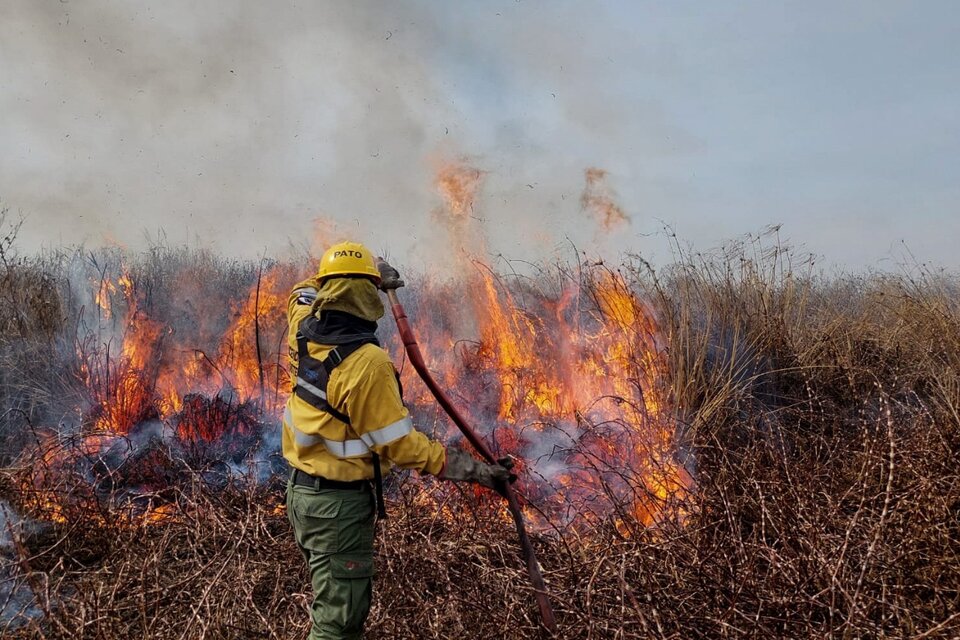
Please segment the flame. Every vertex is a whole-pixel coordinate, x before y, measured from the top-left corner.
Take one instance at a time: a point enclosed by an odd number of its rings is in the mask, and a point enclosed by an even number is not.
[[[124,265],[115,279],[99,282],[93,294],[102,319],[123,317],[118,334],[97,346],[85,341],[78,342],[79,372],[92,400],[92,407],[84,417],[80,439],[68,444],[47,438],[33,455],[38,468],[24,488],[33,498],[27,506],[52,521],[63,523],[78,513],[77,497],[61,492],[64,482],[76,488],[85,484],[95,496],[104,485],[114,483],[117,469],[127,464],[122,457],[133,450],[123,444],[137,439],[135,432],[146,425],[161,425],[156,438],[174,438],[182,454],[201,459],[210,454],[216,459],[242,459],[257,442],[257,436],[264,427],[262,414],[276,414],[286,399],[288,380],[279,349],[286,329],[283,319],[290,283],[300,274],[288,267],[272,265],[262,271],[256,281],[229,312],[232,320],[220,337],[218,349],[209,354],[178,341],[174,328],[146,312],[145,297]],[[176,511],[175,505],[160,502],[143,506],[140,499],[129,501],[128,514],[147,524],[168,522]],[[152,478],[150,469],[144,468],[131,487],[121,487],[121,492],[137,499],[140,483],[166,482],[165,477]],[[145,462],[134,456],[132,464],[146,466],[153,464],[147,439]]]
[[[528,479],[523,489],[541,510],[527,513],[535,523],[545,526],[541,512],[568,522],[593,522],[625,507],[630,517],[645,525],[654,524],[694,486],[691,477],[676,458],[675,427],[668,395],[666,354],[655,314],[621,274],[600,268],[566,279],[557,290],[547,291],[506,283],[476,257],[484,247],[482,232],[463,217],[475,207],[482,172],[468,167],[444,167],[436,182],[452,234],[473,237],[477,253],[464,252],[457,283],[426,282],[421,296],[430,301],[411,313],[425,356],[444,386],[454,392],[500,454],[510,453],[518,459],[520,475]],[[628,219],[601,188],[605,172],[590,168],[584,206],[606,211],[600,221],[606,228]],[[402,377],[416,415],[431,415],[432,400],[409,367]],[[464,327],[475,326],[477,338],[468,342],[460,332]],[[393,346],[395,357],[402,358],[402,348],[397,341]],[[470,317],[462,316],[466,297]],[[447,427],[446,438],[455,437],[455,431]]]
[[[418,284],[417,297],[408,310],[426,359],[439,381],[465,409],[497,454],[514,456],[532,523],[541,528],[612,521],[627,536],[633,523],[654,524],[670,513],[670,506],[692,489],[694,482],[677,458],[676,429],[669,392],[666,352],[656,314],[624,275],[597,265],[547,281],[505,280],[480,261],[487,249],[481,221],[474,216],[485,173],[471,166],[454,164],[439,169],[436,184],[441,202],[436,214],[444,220],[456,248],[454,278],[429,277]],[[187,452],[219,451],[232,460],[242,459],[266,421],[275,425],[290,388],[285,362],[285,317],[288,291],[303,274],[300,267],[268,263],[231,304],[216,310],[221,320],[210,324],[216,347],[205,352],[176,333],[175,327],[148,312],[147,298],[125,266],[114,279],[102,278],[93,284],[93,296],[102,316],[121,328],[117,340],[105,340],[101,349],[80,349],[80,371],[94,405],[84,419],[83,455],[98,456],[143,424],[156,423]],[[401,368],[406,400],[420,428],[447,442],[457,436],[411,367],[403,367],[403,348],[395,336],[385,344]],[[588,168],[583,203],[606,229],[628,220],[603,186],[604,171]],[[69,510],[54,493],[40,493],[40,506],[57,522],[69,518]],[[174,507],[160,503],[138,511],[146,523],[165,522],[176,513]],[[442,487],[434,485],[417,498],[454,517]],[[68,468],[62,447],[43,453],[45,468]]]
[[[464,164],[448,164],[439,169],[435,183],[444,201],[445,208],[454,218],[461,219],[467,216],[473,212],[475,200],[480,189],[483,172],[471,166]]]
[[[110,280],[105,278],[101,278],[94,299],[95,303],[101,311],[102,316],[105,320],[109,320],[112,316],[112,303],[111,298],[117,291],[116,285]]]
[[[97,430],[127,433],[133,426],[153,416],[152,398],[154,391],[151,381],[155,358],[165,328],[161,324],[153,321],[140,312],[133,281],[129,273],[123,270],[115,283],[103,278],[95,295],[95,301],[105,319],[113,317],[113,296],[121,291],[127,305],[124,331],[119,355],[112,355],[108,346],[94,358],[81,358],[81,371],[95,401],[94,424]]]
[[[180,516],[180,511],[175,503],[161,503],[151,507],[147,510],[139,515],[142,524],[147,525],[164,524],[178,520]]]
[[[442,201],[441,207],[434,212],[434,216],[447,231],[453,252],[452,257],[456,266],[461,273],[469,272],[472,256],[485,253],[486,243],[483,234],[476,226],[474,212],[476,201],[483,183],[485,172],[466,164],[454,163],[442,166],[438,169],[435,184]]]
[[[278,320],[285,312],[290,276],[289,269],[268,269],[233,310],[233,321],[224,333],[217,351],[213,356],[181,344],[166,350],[164,340],[173,334],[171,328],[152,318],[143,310],[141,297],[129,272],[123,269],[115,283],[105,279],[94,296],[105,317],[114,311],[113,294],[122,294],[126,309],[119,354],[115,355],[109,347],[90,353],[81,353],[83,377],[95,400],[94,430],[123,434],[148,418],[178,422],[185,409],[184,397],[201,392],[211,397],[225,394],[237,403],[256,402],[264,411],[276,412],[285,400],[286,372],[279,364],[277,335],[284,330]]]
[[[557,295],[527,293],[532,309],[519,304],[517,295],[487,270],[479,271],[465,288],[478,293],[472,308],[480,339],[455,353],[448,346],[456,341],[436,316],[418,314],[414,320],[425,352],[447,387],[456,391],[477,425],[496,425],[486,433],[502,454],[509,453],[519,458],[521,475],[533,479],[524,490],[554,515],[568,510],[570,519],[591,522],[608,514],[618,498],[630,504],[631,517],[646,525],[655,523],[669,503],[693,487],[688,473],[674,458],[674,427],[665,394],[667,364],[654,314],[618,273],[603,271],[589,282],[568,282]],[[431,398],[421,394],[412,401],[418,414],[428,414]],[[406,369],[403,384],[408,390],[421,386],[413,373]],[[545,526],[542,516],[532,509],[527,516]],[[432,292],[428,297],[437,301],[445,297]]]
[[[275,345],[273,351],[264,348],[257,335],[262,327],[265,333],[268,325],[274,325],[285,316],[290,283],[285,281],[280,270],[265,272],[248,294],[242,304],[237,308],[235,321],[227,331],[221,345],[218,359],[231,374],[230,381],[241,400],[255,400],[268,411],[276,412],[286,398],[281,398],[276,387],[271,395],[266,395],[267,379],[271,371],[282,373],[287,369],[279,366]]]
[[[607,171],[592,167],[585,170],[585,187],[581,197],[581,207],[599,222],[603,230],[607,232],[614,230],[629,223],[630,219],[618,204],[614,201],[612,193],[606,184]]]

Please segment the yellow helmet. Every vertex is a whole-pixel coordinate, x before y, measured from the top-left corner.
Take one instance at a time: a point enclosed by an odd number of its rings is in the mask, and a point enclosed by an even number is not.
[[[322,280],[329,277],[346,276],[362,276],[372,278],[378,285],[381,279],[380,273],[376,266],[371,252],[363,244],[352,242],[343,242],[334,245],[327,249],[321,260],[317,276]]]

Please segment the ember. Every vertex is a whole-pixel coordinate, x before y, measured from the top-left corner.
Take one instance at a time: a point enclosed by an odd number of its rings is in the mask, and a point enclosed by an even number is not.
[[[239,463],[257,443],[259,433],[262,428],[259,409],[251,403],[234,404],[220,397],[209,398],[198,394],[189,394],[183,398],[183,407],[174,420],[177,426],[177,437],[195,456],[229,460]]]

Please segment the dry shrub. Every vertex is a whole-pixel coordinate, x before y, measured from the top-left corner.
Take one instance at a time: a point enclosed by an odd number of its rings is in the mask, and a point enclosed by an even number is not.
[[[16,249],[16,238],[23,220],[11,220],[8,209],[0,206],[0,334],[9,339],[29,340],[33,338],[49,338],[61,329],[64,317],[53,279],[47,273],[41,260],[20,258]]]
[[[670,379],[683,450],[697,485],[682,522],[668,520],[654,528],[604,521],[588,530],[564,528],[534,539],[557,612],[562,638],[885,637],[946,638],[960,635],[960,312],[956,277],[931,273],[825,277],[766,237],[713,256],[679,255],[676,265],[656,274],[639,260],[623,273],[656,310],[669,347]],[[309,588],[305,569],[279,505],[283,488],[232,485],[212,491],[201,481],[179,486],[174,516],[147,524],[131,524],[122,518],[82,517],[18,538],[21,575],[39,596],[44,614],[9,637],[36,638],[292,638],[306,635]],[[379,527],[377,598],[368,626],[370,638],[540,637],[536,611],[511,528],[474,494],[455,494],[456,508],[437,510],[416,499],[416,481],[404,481],[394,490],[390,518]],[[5,494],[13,502],[25,503],[18,484],[8,479]]]

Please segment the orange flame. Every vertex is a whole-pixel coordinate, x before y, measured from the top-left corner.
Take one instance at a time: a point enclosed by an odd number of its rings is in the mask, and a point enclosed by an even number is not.
[[[676,458],[675,429],[667,395],[667,363],[654,313],[620,274],[607,270],[568,280],[556,293],[507,285],[473,256],[466,253],[460,280],[452,285],[429,281],[422,286],[430,311],[411,314],[427,360],[445,386],[460,396],[477,424],[497,424],[487,434],[501,452],[518,455],[529,477],[540,475],[541,484],[527,489],[544,504],[573,510],[573,517],[589,522],[610,512],[603,508],[590,512],[612,488],[629,504],[632,518],[649,525],[662,516],[666,506],[692,488],[692,479]],[[452,236],[465,233],[464,213],[474,209],[482,173],[474,168],[443,167],[437,179],[446,214],[458,224],[450,226]],[[599,219],[605,228],[629,220],[604,191],[602,170],[588,169],[584,206],[604,213]],[[432,402],[410,368],[404,371],[405,388],[415,390],[414,405],[422,405],[424,414]],[[464,343],[463,329],[475,328],[476,341]],[[465,297],[472,317],[462,316]]]
[[[619,274],[605,271],[589,282],[568,283],[558,295],[528,294],[539,309],[522,308],[515,294],[487,270],[460,286],[477,294],[472,308],[480,337],[475,343],[460,348],[458,358],[450,358],[453,337],[435,315],[418,313],[414,319],[425,353],[446,386],[460,395],[477,424],[497,424],[488,435],[502,452],[518,455],[530,478],[540,477],[544,486],[527,488],[548,506],[572,510],[572,517],[587,523],[607,514],[603,508],[596,514],[581,509],[606,493],[612,480],[631,507],[633,517],[645,525],[656,521],[667,504],[693,486],[690,477],[674,457],[674,429],[665,397],[666,360],[653,314]],[[421,386],[413,373],[405,369],[404,387],[413,390]],[[421,394],[412,403],[427,406],[430,398]],[[430,300],[452,299],[432,291]],[[629,476],[630,483],[620,483],[617,476]]]
[[[117,288],[112,281],[106,278],[101,278],[99,285],[94,298],[95,303],[101,311],[102,316],[106,321],[112,318],[112,305],[111,296],[117,292]]]
[[[439,170],[436,179],[436,185],[443,199],[447,211],[457,218],[464,218],[473,212],[475,200],[480,189],[483,172],[475,168],[462,164],[448,164]]]
[[[115,355],[109,348],[92,354],[84,354],[83,371],[96,403],[95,430],[123,434],[145,419],[169,419],[184,411],[184,396],[199,393],[214,396],[225,391],[238,403],[255,402],[265,411],[276,412],[285,400],[286,374],[277,355],[284,326],[279,320],[285,312],[287,292],[292,275],[291,269],[278,267],[266,270],[233,312],[233,321],[222,337],[217,353],[210,355],[183,345],[165,350],[164,339],[172,334],[171,328],[152,318],[142,309],[141,300],[130,274],[123,269],[115,284],[107,280],[97,289],[96,302],[102,310],[114,309],[110,293],[121,292],[126,308],[119,355]]]
[[[450,243],[454,250],[452,257],[463,273],[469,271],[471,255],[485,252],[485,240],[481,231],[476,228],[473,214],[477,199],[483,182],[484,172],[465,164],[450,164],[441,167],[438,171],[435,184],[442,201],[442,206],[433,214],[448,232]]]
[[[667,388],[668,366],[655,314],[623,275],[606,269],[586,269],[582,275],[562,277],[554,284],[504,280],[477,260],[486,251],[483,233],[473,217],[484,173],[470,166],[452,165],[439,170],[436,183],[443,204],[439,210],[457,247],[460,270],[455,281],[428,278],[417,287],[420,306],[408,308],[427,361],[441,383],[457,397],[498,453],[516,456],[525,494],[542,510],[528,513],[540,527],[550,524],[539,517],[540,511],[563,522],[592,523],[611,516],[627,532],[629,519],[648,525],[663,517],[667,505],[693,487],[692,479],[677,460],[675,429]],[[230,320],[209,354],[180,341],[173,328],[147,315],[142,294],[127,271],[96,285],[95,300],[105,317],[124,317],[121,348],[83,355],[82,372],[93,397],[92,431],[114,436],[128,434],[138,424],[152,419],[165,423],[186,446],[204,447],[226,435],[246,435],[257,418],[235,408],[249,405],[276,419],[290,389],[283,358],[287,293],[301,274],[299,267],[270,265],[230,309]],[[604,171],[588,168],[583,203],[606,229],[628,220],[603,187]],[[402,371],[407,400],[417,418],[431,417],[443,429],[431,396],[409,366]],[[388,344],[397,363],[403,365],[403,347],[396,340]],[[165,521],[168,510],[153,508],[149,521]],[[449,440],[456,432],[449,430],[440,439]]]
[[[586,183],[581,198],[581,207],[599,222],[603,230],[608,232],[629,223],[630,219],[627,215],[614,200],[612,193],[606,184],[607,171],[597,168],[587,168],[585,172]]]

